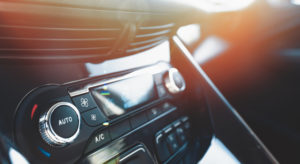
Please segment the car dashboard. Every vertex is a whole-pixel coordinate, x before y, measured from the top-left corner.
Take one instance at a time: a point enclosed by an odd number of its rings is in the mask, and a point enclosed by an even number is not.
[[[115,0],[109,1],[76,0],[70,1],[27,0],[25,1],[1,1],[0,50],[1,72],[6,79],[1,81],[2,91],[0,130],[10,147],[18,151],[31,163],[83,163],[88,164],[109,163],[162,163],[166,164],[173,163],[210,163],[206,153],[218,143],[225,152],[225,156],[237,163],[278,163],[275,158],[221,93],[195,60],[187,47],[176,33],[179,27],[192,23],[195,19],[200,20],[205,14],[179,1],[166,0],[124,1]]]

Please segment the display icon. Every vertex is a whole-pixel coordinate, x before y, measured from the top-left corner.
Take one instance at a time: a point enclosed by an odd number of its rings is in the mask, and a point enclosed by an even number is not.
[[[97,119],[96,114],[91,114],[91,120],[96,121]]]
[[[81,103],[81,107],[88,107],[89,106],[88,99],[86,98],[82,98],[80,99]]]

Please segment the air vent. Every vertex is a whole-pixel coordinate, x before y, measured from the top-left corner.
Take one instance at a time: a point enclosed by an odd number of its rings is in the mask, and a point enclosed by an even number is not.
[[[77,57],[84,55],[85,57],[92,56],[106,55],[111,49],[118,37],[121,31],[121,28],[117,26],[115,27],[107,27],[103,26],[93,27],[57,27],[33,26],[11,25],[0,25],[0,51],[1,57],[18,58],[48,58]]]
[[[119,11],[97,8],[76,7],[72,5],[60,5],[36,3],[19,3],[2,1],[0,4],[2,7],[0,11],[1,20],[0,21],[0,59],[59,59],[64,59],[68,60],[79,59],[78,61],[98,62],[104,60],[125,56],[144,51],[158,45],[168,39],[172,34],[173,28],[175,24],[173,16],[166,14],[141,13],[137,12]]]
[[[129,47],[126,52],[129,54],[131,54],[146,50],[156,46],[167,40],[170,36],[173,28],[175,24],[173,23],[167,23],[169,24],[151,25],[142,25],[138,27],[135,38],[134,39],[129,45]]]

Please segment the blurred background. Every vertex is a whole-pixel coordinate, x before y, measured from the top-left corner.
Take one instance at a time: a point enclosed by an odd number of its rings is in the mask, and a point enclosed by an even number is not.
[[[188,25],[180,28],[177,33],[193,54],[195,58],[215,84],[229,101],[257,134],[278,160],[282,163],[299,163],[300,143],[300,50],[300,0],[249,0],[241,1],[203,0],[202,3],[196,3],[203,11],[206,15],[199,20],[198,23]]]

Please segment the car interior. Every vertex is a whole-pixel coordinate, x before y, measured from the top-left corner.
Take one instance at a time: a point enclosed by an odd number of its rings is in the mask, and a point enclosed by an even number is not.
[[[14,0],[6,1],[0,0],[0,66],[1,84],[0,101],[1,108],[0,119],[0,163],[7,164],[152,164],[257,164],[300,163],[300,67],[300,0],[130,0]]]

